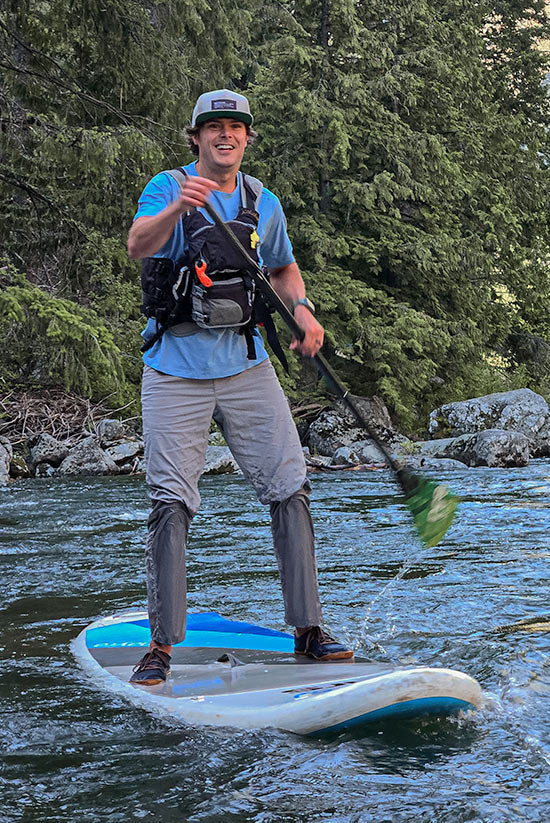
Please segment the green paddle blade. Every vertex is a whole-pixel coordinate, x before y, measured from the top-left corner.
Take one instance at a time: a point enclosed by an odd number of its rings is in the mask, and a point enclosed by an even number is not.
[[[458,498],[450,492],[446,484],[432,481],[422,477],[416,477],[417,485],[406,494],[405,500],[413,516],[416,528],[421,539],[427,547],[432,547],[438,544],[451,525],[458,502]]]

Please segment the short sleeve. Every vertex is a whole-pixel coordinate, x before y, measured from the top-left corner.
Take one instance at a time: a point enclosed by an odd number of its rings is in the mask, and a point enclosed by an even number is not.
[[[134,221],[139,217],[148,216],[154,216],[165,208],[177,197],[178,189],[176,181],[164,172],[161,172],[153,177],[146,185],[138,201],[138,209],[134,217]]]
[[[281,205],[277,197],[265,189],[261,198],[267,203],[260,203],[260,221],[264,216],[265,222],[263,229],[260,223],[260,235],[261,239],[260,252],[262,263],[269,268],[278,268],[294,263],[292,245],[287,233],[287,222]]]

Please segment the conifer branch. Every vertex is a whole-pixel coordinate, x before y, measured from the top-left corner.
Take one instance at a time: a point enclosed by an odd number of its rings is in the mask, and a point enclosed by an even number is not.
[[[7,184],[15,187],[27,192],[32,199],[37,198],[45,203],[60,214],[68,224],[72,225],[77,232],[89,242],[99,249],[97,245],[73,218],[69,217],[60,206],[45,195],[38,189],[28,183],[13,176],[9,176],[0,171],[0,180],[4,180]]]
[[[0,20],[0,26],[11,38],[32,55],[50,63],[68,79],[69,83],[64,83],[56,78],[16,66],[13,62],[5,63],[0,63],[3,67],[15,72],[27,74],[57,85],[99,107],[105,108],[111,113],[115,114],[126,122],[142,121],[153,126],[177,133],[180,131],[172,126],[164,124],[142,115],[136,115],[126,112],[122,109],[89,94],[80,82],[69,77],[65,69],[53,58],[41,51],[34,48],[20,38]]]

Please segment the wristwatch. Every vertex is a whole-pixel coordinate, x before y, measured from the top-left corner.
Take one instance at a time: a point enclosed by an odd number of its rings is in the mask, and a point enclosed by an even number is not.
[[[302,305],[306,307],[312,314],[315,314],[315,307],[313,303],[306,297],[299,299],[294,301],[292,305],[292,313],[294,314],[295,310],[298,305]]]

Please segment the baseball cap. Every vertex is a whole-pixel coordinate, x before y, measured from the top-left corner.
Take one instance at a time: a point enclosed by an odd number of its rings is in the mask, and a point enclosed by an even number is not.
[[[204,93],[200,95],[193,110],[191,126],[195,127],[208,120],[220,117],[230,117],[234,119],[239,120],[249,125],[253,124],[253,120],[247,98],[242,95],[226,89],[222,89]]]

